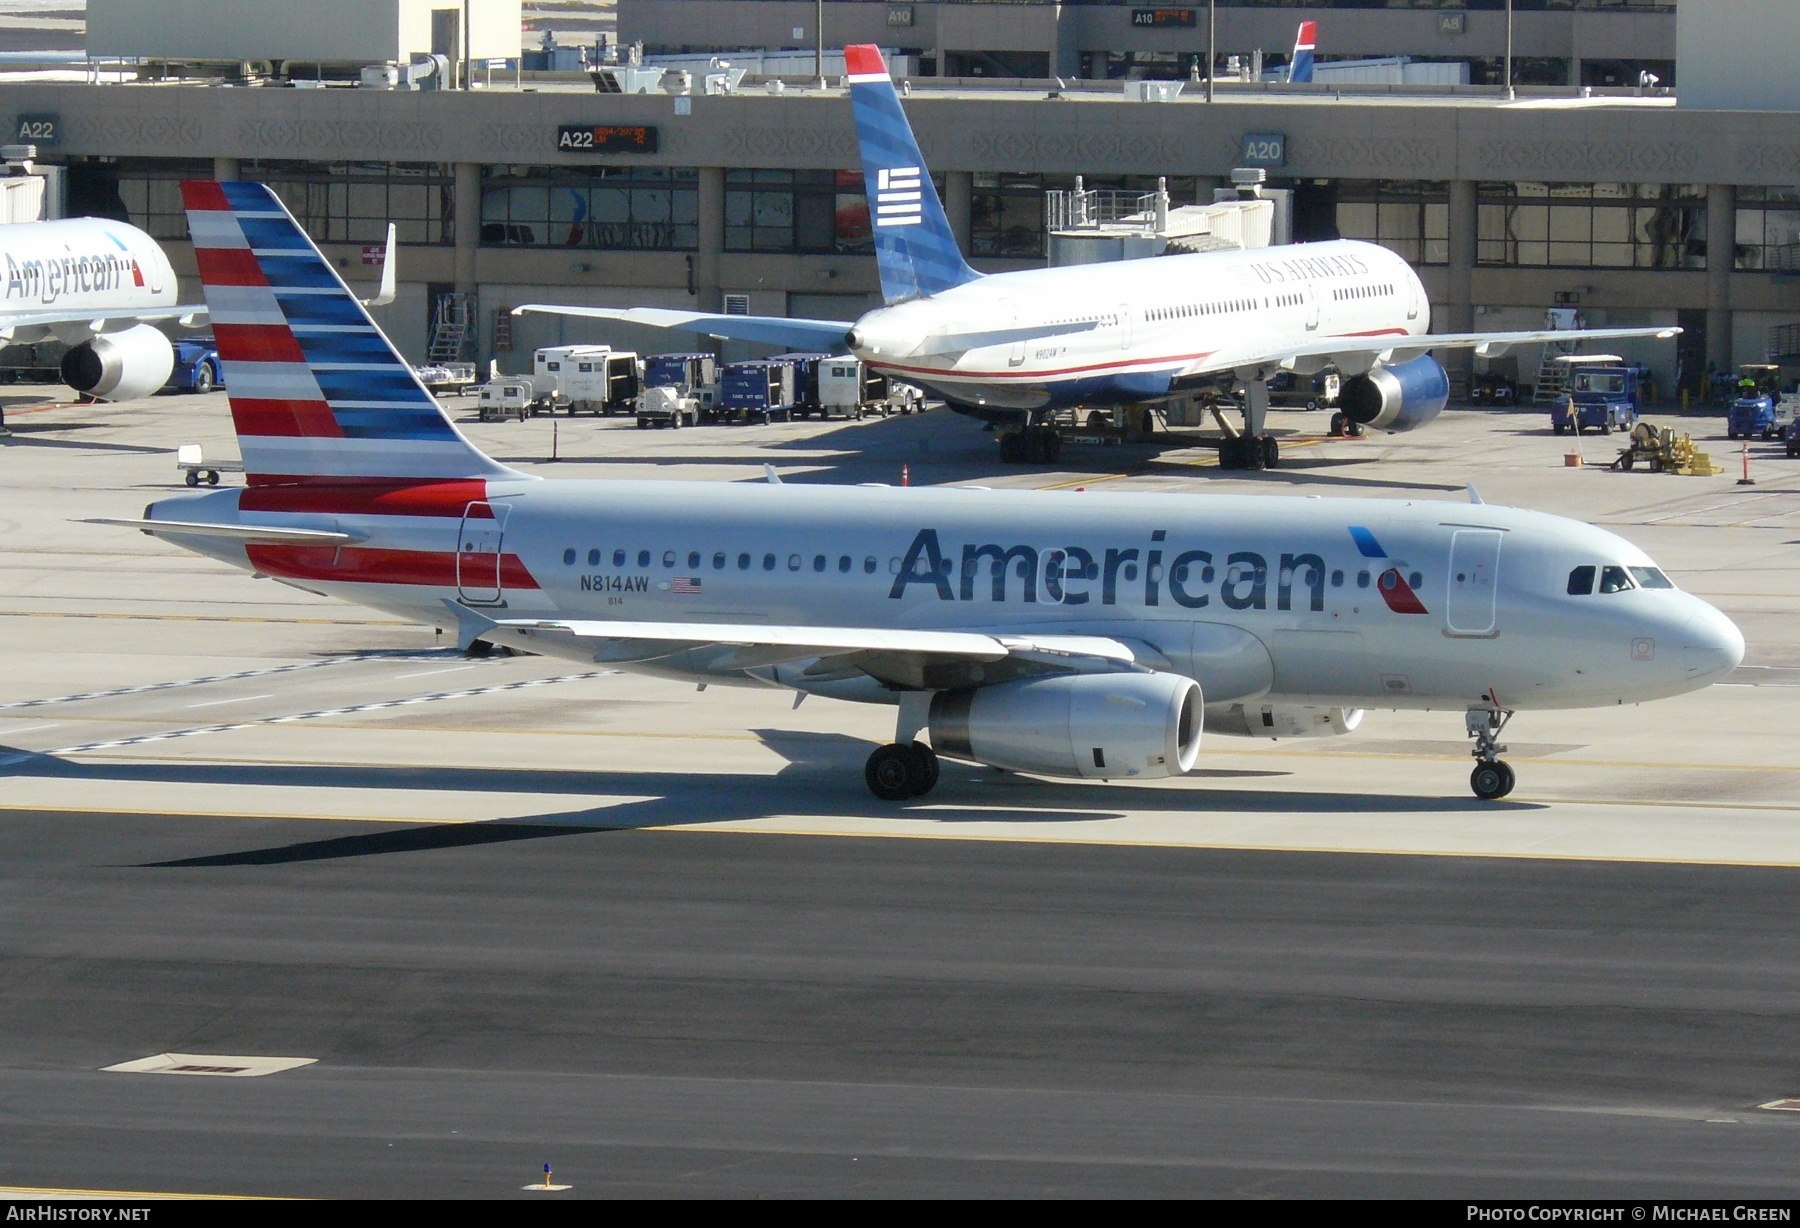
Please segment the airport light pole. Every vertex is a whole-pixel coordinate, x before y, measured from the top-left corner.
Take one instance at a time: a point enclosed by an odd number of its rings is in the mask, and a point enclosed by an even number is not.
[[[824,0],[816,0],[815,37],[815,65],[817,80],[817,88],[822,91],[828,87],[823,69],[823,8]]]
[[[472,90],[472,75],[470,63],[470,51],[472,43],[470,26],[471,16],[471,0],[464,0],[462,22],[462,90]]]
[[[1513,0],[1506,0],[1506,41],[1504,74],[1507,99],[1511,100],[1515,97],[1513,79],[1513,53],[1514,41]]]
[[[1216,63],[1216,0],[1208,0],[1208,61],[1206,67],[1206,100],[1209,104],[1214,101],[1214,67]]]

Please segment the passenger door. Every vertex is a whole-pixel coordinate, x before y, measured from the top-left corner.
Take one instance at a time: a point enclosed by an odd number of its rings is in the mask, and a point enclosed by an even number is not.
[[[502,570],[504,524],[509,509],[504,504],[496,505],[482,501],[468,504],[461,522],[456,557],[456,574],[459,597],[464,603],[472,605],[503,605]]]
[[[1451,635],[1490,636],[1496,634],[1497,574],[1503,536],[1498,530],[1455,530],[1452,540],[1446,609],[1446,628]]]

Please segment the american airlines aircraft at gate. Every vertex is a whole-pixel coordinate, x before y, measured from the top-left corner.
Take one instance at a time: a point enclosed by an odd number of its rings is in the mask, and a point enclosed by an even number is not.
[[[1346,240],[981,275],[964,261],[878,48],[852,45],[846,55],[884,301],[847,330],[843,322],[725,315],[655,308],[608,308],[529,304],[514,310],[626,321],[803,350],[851,351],[874,367],[929,389],[959,412],[999,423],[1003,460],[1052,460],[1060,438],[1044,421],[1049,412],[1069,407],[1147,405],[1212,389],[1241,395],[1245,430],[1225,438],[1219,458],[1226,468],[1263,468],[1278,463],[1278,442],[1265,431],[1269,380],[1281,372],[1310,376],[1330,366],[1342,374],[1341,409],[1358,426],[1392,432],[1416,430],[1443,412],[1450,382],[1433,349],[1470,349],[1490,358],[1516,346],[1555,340],[1673,337],[1679,328],[1644,328],[1432,334],[1426,290],[1407,261],[1379,245]]]
[[[183,186],[249,486],[158,500],[129,525],[243,569],[490,643],[700,683],[771,687],[897,707],[896,740],[871,754],[867,782],[880,797],[899,800],[930,790],[940,754],[1012,770],[1075,778],[1177,777],[1194,767],[1203,732],[1265,738],[1340,736],[1355,730],[1368,706],[1463,712],[1477,761],[1470,782],[1480,797],[1503,797],[1514,785],[1496,736],[1514,711],[1639,703],[1705,687],[1736,668],[1744,649],[1737,627],[1705,602],[1677,590],[1641,549],[1581,522],[1479,503],[535,479],[488,459],[459,433],[278,199],[261,184],[196,182]]]

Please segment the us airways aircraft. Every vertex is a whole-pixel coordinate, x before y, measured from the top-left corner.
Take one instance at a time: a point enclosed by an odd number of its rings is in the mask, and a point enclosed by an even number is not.
[[[1221,465],[1255,469],[1278,463],[1278,445],[1265,429],[1268,379],[1283,371],[1309,376],[1331,366],[1344,376],[1339,404],[1349,420],[1390,433],[1417,429],[1437,416],[1448,402],[1449,378],[1430,350],[1469,348],[1486,357],[1535,341],[1676,335],[1675,328],[1429,334],[1430,305],[1420,279],[1402,258],[1376,244],[1342,241],[981,275],[966,264],[881,57],[874,46],[850,46],[845,52],[885,306],[866,313],[846,332],[843,322],[725,315],[654,308],[601,308],[530,304],[514,309],[626,321],[809,351],[849,349],[876,368],[926,387],[961,412],[999,423],[1003,460],[1052,460],[1059,438],[1044,422],[1050,411],[1066,407],[1146,405],[1208,389],[1241,389],[1245,430],[1223,442]]]
[[[167,382],[175,359],[170,341],[151,321],[174,320],[191,327],[207,316],[204,305],[177,305],[177,280],[164,253],[149,235],[125,223],[103,219],[81,218],[0,226],[0,345],[33,343],[53,339],[69,345],[62,362],[62,379],[77,391],[104,400],[128,400],[154,392]]]
[[[1271,738],[1347,735],[1370,706],[1461,711],[1474,744],[1473,791],[1497,799],[1514,786],[1497,737],[1514,711],[1637,703],[1705,687],[1737,667],[1744,645],[1736,626],[1703,601],[1677,590],[1644,552],[1616,535],[1567,519],[1487,505],[1371,500],[536,479],[491,461],[461,435],[275,196],[262,184],[197,182],[182,187],[249,485],[154,501],[140,520],[110,520],[294,586],[453,631],[464,647],[480,641],[692,682],[772,687],[897,708],[895,740],[869,756],[866,782],[883,799],[915,798],[933,788],[941,755],[1051,777],[1140,779],[1179,776],[1194,767],[1203,732]]]

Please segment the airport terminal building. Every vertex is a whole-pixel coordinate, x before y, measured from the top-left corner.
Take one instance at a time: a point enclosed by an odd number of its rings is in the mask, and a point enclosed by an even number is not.
[[[770,89],[752,79],[726,94],[600,93],[581,73],[533,79],[495,71],[491,85],[468,91],[159,82],[97,83],[0,82],[0,115],[51,122],[44,158],[65,163],[70,212],[125,216],[165,243],[179,271],[194,268],[176,184],[195,175],[271,182],[352,281],[373,281],[387,222],[399,224],[401,297],[381,318],[405,350],[423,356],[434,302],[453,292],[471,306],[467,356],[518,371],[536,344],[602,339],[648,351],[683,348],[688,337],[558,318],[508,316],[521,301],[661,306],[850,319],[877,300],[852,111],[843,90]],[[1640,347],[1665,389],[1705,368],[1800,353],[1800,113],[1713,104],[1697,84],[1680,97],[1564,87],[1521,88],[1515,99],[1483,86],[1426,91],[1221,84],[1212,103],[1193,85],[1171,102],[1130,101],[1118,81],[948,80],[916,80],[905,103],[953,224],[976,268],[1025,268],[1046,258],[1045,192],[1074,185],[1149,191],[1164,177],[1176,204],[1208,199],[1234,168],[1253,161],[1293,194],[1294,238],[1368,238],[1417,264],[1432,298],[1434,331],[1540,326],[1548,307],[1578,308],[1594,327],[1680,324],[1683,344]],[[806,8],[763,0],[733,0],[742,9]],[[1669,16],[1626,4],[1631,22]]]

